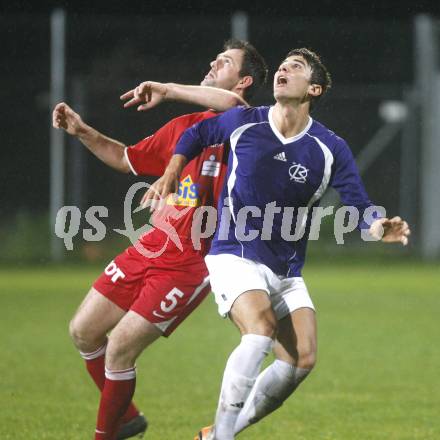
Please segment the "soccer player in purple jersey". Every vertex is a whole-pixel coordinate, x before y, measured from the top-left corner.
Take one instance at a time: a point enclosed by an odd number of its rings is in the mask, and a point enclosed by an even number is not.
[[[407,223],[398,217],[382,218],[368,198],[350,150],[345,141],[310,116],[311,107],[331,85],[330,75],[318,56],[308,49],[291,50],[275,74],[273,86],[276,103],[273,107],[235,108],[215,118],[201,122],[186,131],[176,147],[175,153],[164,175],[153,188],[163,196],[175,190],[183,165],[201,152],[204,146],[219,142],[229,142],[231,150],[224,190],[218,205],[218,227],[206,262],[210,273],[212,288],[222,316],[229,316],[242,334],[241,341],[229,357],[226,365],[214,427],[203,428],[195,439],[230,440],[238,433],[278,408],[295,390],[311,371],[316,361],[317,332],[314,306],[301,275],[311,223],[311,214],[329,185],[336,189],[345,205],[356,208],[359,215],[358,227],[373,239],[407,244],[410,231]],[[272,349],[277,359],[260,374],[262,362]],[[295,240],[290,233],[292,224],[299,226],[300,232]],[[156,198],[151,189],[144,199]],[[220,214],[226,210],[231,214],[229,219]],[[286,228],[286,212],[291,216]]]

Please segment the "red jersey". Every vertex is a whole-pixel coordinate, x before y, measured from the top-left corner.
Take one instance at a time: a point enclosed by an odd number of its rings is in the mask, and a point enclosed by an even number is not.
[[[218,198],[222,190],[227,164],[227,154],[223,144],[215,144],[203,150],[203,153],[195,158],[187,164],[182,173],[177,197],[168,197],[166,206],[152,216],[152,225],[164,224],[157,221],[159,217],[166,220],[167,225],[173,228],[183,243],[188,243],[191,238],[194,213],[201,206],[212,206],[216,208]],[[200,121],[216,116],[214,111],[206,111],[180,116],[170,121],[155,133],[125,150],[126,156],[132,172],[136,175],[145,175],[162,176],[173,154],[175,146],[185,130]],[[167,235],[162,227],[156,227],[142,236],[140,240],[142,244],[148,247],[153,243],[166,241]],[[206,254],[209,248],[210,240],[202,239],[202,255]],[[182,217],[176,218],[176,211],[184,211]]]

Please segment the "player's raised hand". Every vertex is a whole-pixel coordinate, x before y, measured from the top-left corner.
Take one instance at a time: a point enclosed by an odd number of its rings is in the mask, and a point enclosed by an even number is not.
[[[377,239],[387,243],[391,243],[400,242],[404,245],[408,245],[408,238],[411,232],[407,222],[397,216],[390,219],[386,218],[379,219],[374,222],[373,223],[370,228],[370,234]]]
[[[78,135],[80,132],[84,124],[79,114],[73,111],[66,103],[63,102],[56,105],[53,111],[52,117],[52,121],[53,127],[59,129],[64,129],[68,133],[72,135]]]
[[[166,99],[167,91],[167,85],[159,82],[145,81],[135,88],[121,95],[120,99],[126,101],[124,104],[124,108],[126,108],[138,105],[137,110],[142,111],[148,110],[156,106]]]
[[[168,195],[177,193],[179,185],[179,175],[174,172],[164,172],[166,173],[155,182],[150,187],[143,196],[140,203],[140,207],[145,208],[149,207],[150,212],[154,210],[159,210],[165,205]]]
[[[188,161],[184,155],[178,154],[174,154],[171,158],[169,163],[162,177],[159,178],[148,190],[144,195],[140,203],[140,207],[143,208],[149,207],[151,211],[160,209],[165,205],[167,197],[171,194],[176,194],[179,189],[179,180],[182,172]]]

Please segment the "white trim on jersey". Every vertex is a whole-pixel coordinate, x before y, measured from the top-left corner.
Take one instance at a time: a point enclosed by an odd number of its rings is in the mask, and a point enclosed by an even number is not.
[[[288,259],[288,263],[289,263],[296,257],[297,253],[297,251],[295,250],[292,256]],[[289,277],[289,274],[291,270],[291,266],[290,265],[286,274],[286,277]]]
[[[329,148],[321,141],[316,137],[306,133],[310,137],[315,140],[320,147],[323,153],[325,162],[324,169],[323,177],[320,185],[309,201],[307,205],[307,209],[303,212],[301,220],[301,224],[299,233],[300,237],[305,227],[306,227],[308,217],[310,213],[310,208],[315,202],[321,198],[328,186],[330,180],[331,174],[331,168],[334,161],[334,158]],[[296,250],[294,254],[288,261],[291,261],[296,255]],[[290,266],[286,276],[289,276],[290,270]]]
[[[230,199],[229,208],[231,212],[234,222],[236,222],[236,219],[234,215],[233,204],[233,200],[231,195],[233,187],[234,187],[236,179],[236,170],[238,166],[238,160],[235,149],[239,139],[242,134],[249,128],[260,123],[249,123],[239,127],[233,131],[230,137],[230,143],[231,149],[233,153],[233,162],[231,171],[227,182],[228,194]]]
[[[304,136],[310,128],[313,122],[313,120],[309,115],[309,120],[306,126],[301,132],[294,136],[289,138],[285,138],[279,131],[276,126],[273,120],[273,112],[274,108],[275,107],[271,106],[268,113],[268,118],[269,124],[273,132],[280,141],[282,143],[285,145],[293,142],[298,140]]]
[[[131,163],[127,153],[128,147],[125,147],[124,150],[124,155],[126,159],[128,164],[131,171],[134,175],[138,176],[138,174],[135,170]]]
[[[323,176],[321,184],[315,193],[312,197],[311,201],[309,202],[309,206],[322,197],[328,186],[331,176],[331,168],[333,164],[334,160],[333,154],[327,146],[318,138],[307,133],[308,136],[316,140],[316,141],[322,150],[324,155],[325,160],[325,164]]]
[[[233,154],[233,160],[232,169],[229,176],[227,183],[228,192],[229,200],[229,208],[233,220],[236,226],[236,218],[234,214],[232,192],[236,179],[236,170],[238,166],[238,159],[236,153],[236,146],[241,135],[249,128],[255,125],[267,123],[267,120],[262,122],[250,123],[242,125],[232,132],[230,136],[230,144],[231,150]],[[244,250],[243,246],[238,238],[236,234],[236,228],[235,226],[234,231],[235,237],[242,247],[242,257],[244,254]]]
[[[333,164],[334,160],[333,155],[328,147],[321,141],[318,138],[307,133],[308,136],[315,140],[321,149],[323,153],[325,162],[323,175],[322,180],[320,185],[316,191],[311,198],[307,205],[307,211],[303,215],[301,222],[301,232],[305,228],[310,208],[316,201],[320,199],[326,190],[328,186],[330,180],[331,174],[331,168]]]

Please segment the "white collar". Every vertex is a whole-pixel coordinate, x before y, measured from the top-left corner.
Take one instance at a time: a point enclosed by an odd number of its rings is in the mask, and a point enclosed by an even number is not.
[[[268,117],[269,123],[272,130],[281,143],[286,144],[288,144],[298,140],[304,136],[308,131],[313,123],[313,119],[309,116],[309,120],[306,126],[301,132],[294,136],[289,138],[285,138],[279,131],[276,126],[273,120],[273,114],[274,106],[271,106],[269,110]]]

